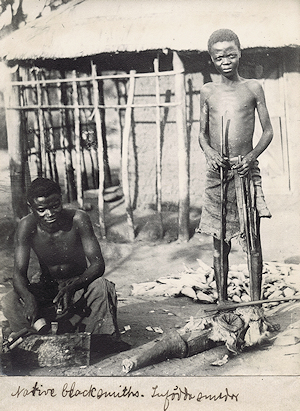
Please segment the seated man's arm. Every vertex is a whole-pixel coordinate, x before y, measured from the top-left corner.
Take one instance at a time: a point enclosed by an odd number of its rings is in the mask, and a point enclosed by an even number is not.
[[[86,286],[96,279],[104,274],[105,265],[100,246],[93,229],[91,221],[87,213],[83,211],[77,210],[74,219],[74,223],[79,232],[84,253],[89,263],[89,265],[85,271],[79,276],[73,279],[71,278],[67,283],[65,287],[61,289],[53,301],[55,303],[56,303],[63,298],[63,310],[65,310],[69,304],[74,292]]]
[[[31,216],[27,216],[19,222],[16,234],[15,243],[15,260],[13,281],[13,285],[16,292],[20,297],[23,302],[24,306],[24,317],[33,323],[35,321],[37,314],[37,304],[35,298],[32,293],[28,290],[29,283],[27,275],[29,262],[30,258],[30,237],[32,230],[30,222]]]

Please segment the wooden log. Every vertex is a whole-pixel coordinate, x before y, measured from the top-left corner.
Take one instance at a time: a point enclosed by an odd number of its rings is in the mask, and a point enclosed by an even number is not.
[[[12,87],[11,83],[9,80],[9,76],[7,73],[7,77],[6,87],[4,91],[6,114],[6,121],[9,159],[10,177],[11,183],[12,207],[15,220],[20,219],[28,213],[28,209],[26,199],[26,192],[25,175],[24,158],[23,143],[21,133],[21,115],[19,111],[10,109],[11,106],[19,105],[19,91],[17,86]],[[12,82],[18,78],[18,73],[12,73],[11,78]]]
[[[128,373],[138,369],[170,359],[175,358],[185,358],[199,353],[214,347],[218,344],[211,340],[210,336],[212,332],[212,328],[204,330],[199,330],[187,331],[183,328],[168,332],[162,338],[144,345],[137,355],[123,360],[122,365],[122,369],[124,373]]]
[[[145,367],[149,365],[161,362],[171,358],[184,358],[187,353],[187,348],[186,344],[176,330],[167,334],[161,339],[153,343],[148,345],[146,344],[143,350],[136,356],[123,360],[122,367],[123,365],[123,372],[128,373],[135,370]]]
[[[96,65],[92,63],[91,67],[92,75],[94,109],[95,120],[98,145],[98,154],[99,176],[98,203],[99,219],[100,230],[103,238],[107,237],[106,236],[105,213],[104,192],[105,174],[105,170],[103,152],[103,144],[102,135],[101,120],[99,111],[98,107],[99,103],[99,95],[98,86],[96,78],[97,74],[96,69]]]
[[[186,120],[186,100],[185,85],[184,66],[177,52],[173,51],[173,66],[175,73],[175,90],[176,102],[181,104],[176,105],[176,119],[178,138],[178,159],[179,163],[178,167],[179,203],[178,230],[178,239],[181,241],[189,241],[189,205],[190,207],[189,190],[190,175],[189,166],[189,143],[187,135]]]
[[[72,83],[73,91],[74,117],[74,133],[75,139],[76,161],[76,175],[77,197],[77,201],[80,208],[83,208],[83,190],[82,186],[81,153],[81,147],[80,124],[80,115],[78,105],[78,87],[77,82],[73,80],[76,79],[76,70],[73,70],[72,73],[73,79]]]
[[[130,73],[129,85],[127,103],[125,115],[125,122],[123,135],[122,154],[122,178],[123,190],[125,202],[127,219],[128,229],[128,237],[130,241],[133,241],[135,237],[134,223],[133,218],[133,212],[131,203],[129,181],[128,163],[129,147],[129,140],[131,127],[132,105],[134,96],[135,82],[135,72],[133,69]]]

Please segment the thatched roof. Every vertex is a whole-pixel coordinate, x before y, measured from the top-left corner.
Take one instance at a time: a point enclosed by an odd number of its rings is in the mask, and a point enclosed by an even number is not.
[[[75,58],[104,53],[121,52],[138,52],[148,50],[171,49],[179,51],[195,50],[206,51],[208,37],[216,29],[224,27],[230,28],[238,34],[243,48],[300,46],[299,22],[300,4],[299,0],[274,0],[270,1],[250,0],[74,0],[46,16],[37,19],[11,34],[0,43],[0,57],[11,60]]]

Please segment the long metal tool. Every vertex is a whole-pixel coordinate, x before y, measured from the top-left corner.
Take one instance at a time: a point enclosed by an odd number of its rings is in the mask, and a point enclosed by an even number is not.
[[[245,235],[246,244],[247,252],[247,262],[249,274],[250,288],[250,297],[252,301],[261,297],[260,292],[258,296],[258,279],[260,267],[259,260],[259,254],[256,245],[257,241],[256,224],[255,217],[253,213],[253,205],[251,201],[250,185],[248,176],[244,177],[241,177],[241,181],[243,214]],[[241,162],[241,156],[239,156],[238,161]]]
[[[221,203],[220,226],[220,265],[221,275],[224,280],[224,250],[225,228],[225,195],[224,191],[225,187],[224,182],[224,168],[220,166],[220,183],[221,193],[220,197]],[[228,156],[227,150],[228,142],[228,136],[230,121],[230,119],[227,119],[226,128],[224,127],[226,114],[222,117],[221,131],[220,152],[222,157],[224,160],[224,156]]]
[[[254,301],[245,302],[228,304],[221,304],[216,307],[211,307],[204,310],[206,312],[213,312],[231,310],[242,307],[254,306],[263,304],[267,304],[279,302],[283,302],[296,301],[300,300],[300,296],[298,295],[293,295],[295,296],[271,299],[267,299]]]

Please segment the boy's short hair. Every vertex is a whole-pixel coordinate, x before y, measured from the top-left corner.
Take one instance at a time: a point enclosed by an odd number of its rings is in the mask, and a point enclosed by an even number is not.
[[[27,200],[29,204],[33,204],[33,200],[36,198],[41,197],[48,197],[53,194],[61,194],[61,189],[59,185],[59,184],[54,181],[47,178],[43,178],[39,177],[33,181],[28,189],[27,194]]]
[[[225,41],[234,41],[238,48],[241,49],[240,42],[238,37],[232,30],[228,29],[220,29],[215,31],[211,34],[211,35],[208,41],[208,51],[210,55],[211,53],[212,47],[215,43]]]

